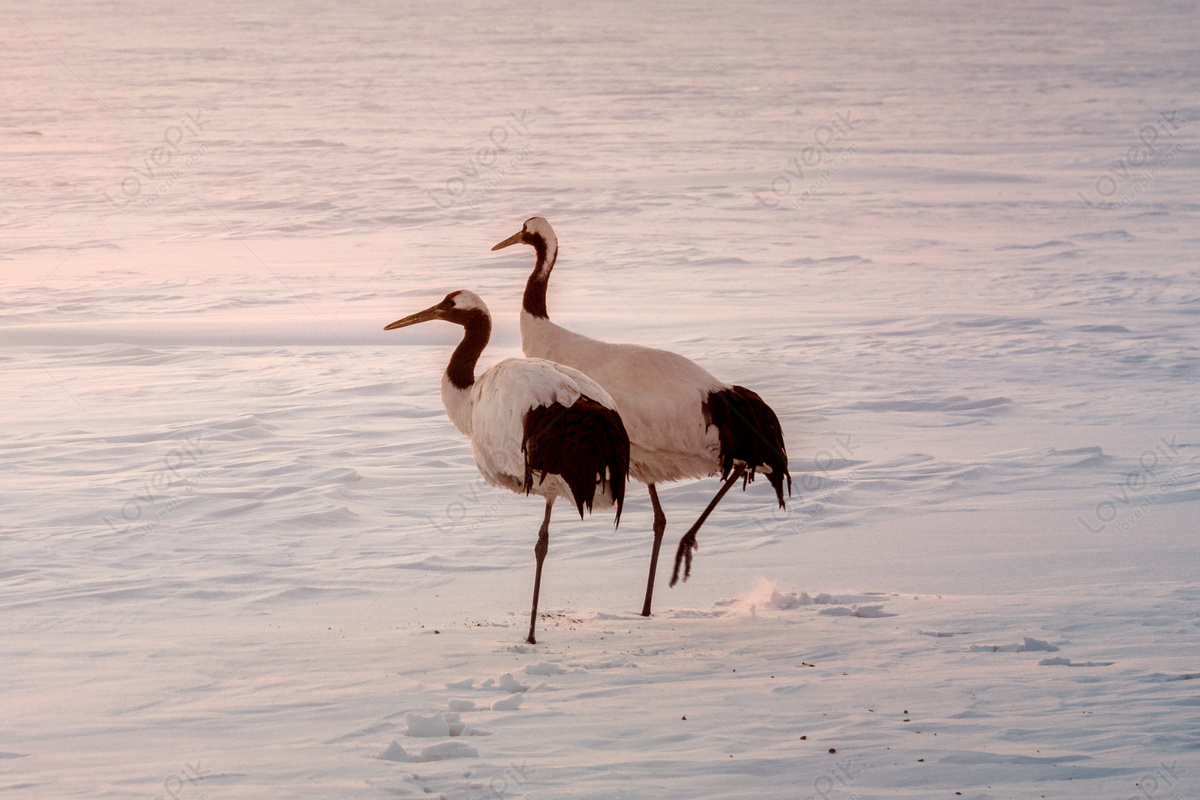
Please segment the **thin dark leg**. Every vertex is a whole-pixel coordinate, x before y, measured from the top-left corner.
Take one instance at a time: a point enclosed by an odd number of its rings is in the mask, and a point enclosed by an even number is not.
[[[551,513],[555,498],[547,498],[544,520],[539,531],[539,537],[535,548],[536,564],[535,581],[532,606],[530,628],[527,640],[528,644],[536,644],[535,631],[537,616],[537,611],[543,563],[548,550],[549,528]]]
[[[651,615],[651,605],[658,559],[661,545],[665,530],[666,520],[657,495],[655,485],[651,483],[648,487],[654,513],[654,522],[653,526],[654,538],[646,592],[643,607],[641,614],[647,617]]]
[[[684,581],[689,577],[692,560],[692,551],[697,549],[696,534],[716,506],[725,495],[742,476],[746,468],[744,464],[737,464],[729,477],[698,519],[680,540],[675,559],[673,575],[669,585],[673,587],[678,581],[681,562],[685,562]]]

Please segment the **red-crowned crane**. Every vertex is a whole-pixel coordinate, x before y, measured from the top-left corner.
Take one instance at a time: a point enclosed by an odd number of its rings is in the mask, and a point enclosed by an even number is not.
[[[388,331],[434,320],[444,320],[463,326],[465,335],[453,354],[441,382],[441,397],[449,419],[469,439],[478,470],[488,483],[517,493],[536,494],[545,498],[545,514],[535,549],[536,569],[528,643],[534,644],[542,567],[548,548],[550,518],[555,499],[565,497],[575,504],[582,519],[585,506],[590,512],[595,502],[614,504],[619,525],[630,456],[629,438],[611,396],[592,379],[572,368],[540,359],[506,359],[492,366],[476,381],[475,366],[491,335],[491,317],[485,304],[476,294],[463,290],[450,293],[436,305],[385,326]]]
[[[774,411],[752,390],[722,382],[690,360],[672,352],[631,344],[605,343],[567,330],[549,321],[546,300],[548,281],[557,258],[558,240],[549,222],[540,216],[527,219],[519,232],[492,247],[493,251],[519,243],[531,245],[536,252],[536,265],[525,286],[520,322],[522,344],[525,356],[544,358],[576,368],[592,377],[611,394],[631,439],[630,477],[647,484],[654,513],[654,540],[642,616],[650,616],[658,554],[667,522],[655,489],[656,483],[721,474],[724,483],[701,515],[679,542],[670,586],[676,585],[682,560],[685,582],[690,572],[697,531],[734,483],[742,478],[744,487],[760,469],[774,487],[780,507],[785,507],[783,491],[785,478],[790,496],[791,480],[781,427]]]

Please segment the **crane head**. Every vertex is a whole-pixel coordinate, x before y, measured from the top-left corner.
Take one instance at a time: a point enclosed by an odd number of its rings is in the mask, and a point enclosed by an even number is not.
[[[386,326],[383,330],[393,330],[433,320],[446,320],[466,327],[471,320],[483,316],[490,320],[490,314],[484,301],[476,294],[467,290],[460,290],[448,294],[442,301],[431,307],[396,321]]]
[[[536,243],[540,241],[544,247],[549,243],[556,243],[556,236],[549,222],[544,217],[537,216],[527,219],[524,223],[522,229],[512,236],[493,246],[492,251],[503,249],[517,243],[529,244],[537,247]]]

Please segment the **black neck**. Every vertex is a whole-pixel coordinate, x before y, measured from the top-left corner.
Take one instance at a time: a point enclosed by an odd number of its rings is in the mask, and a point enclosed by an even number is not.
[[[545,241],[540,235],[536,235],[528,242],[534,247],[537,258],[535,268],[527,282],[523,298],[523,309],[535,317],[549,319],[546,298],[549,276],[555,262],[557,253],[547,262],[547,245]]]
[[[475,382],[474,369],[481,354],[490,340],[491,321],[488,315],[483,313],[471,313],[463,323],[464,337],[454,352],[447,368],[446,373],[453,385],[460,390],[470,388]]]

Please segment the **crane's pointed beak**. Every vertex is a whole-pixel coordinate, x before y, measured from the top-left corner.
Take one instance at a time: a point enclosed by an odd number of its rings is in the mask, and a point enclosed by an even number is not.
[[[521,242],[524,231],[522,230],[493,246],[490,250],[494,251],[499,250]]]
[[[385,331],[403,328],[425,322],[442,318],[439,307],[435,305],[429,308],[396,321],[388,325],[384,329]]]

